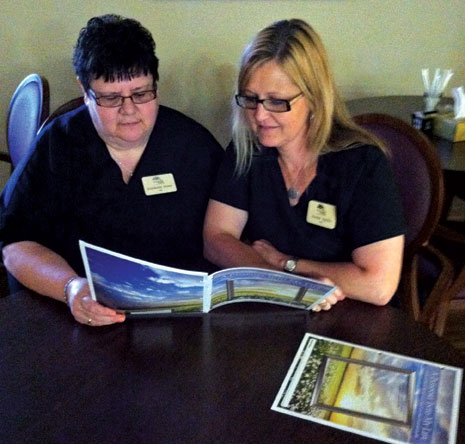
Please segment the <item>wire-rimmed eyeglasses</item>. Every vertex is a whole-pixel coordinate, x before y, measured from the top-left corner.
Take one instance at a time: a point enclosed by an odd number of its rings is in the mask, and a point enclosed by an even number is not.
[[[99,106],[112,108],[113,107],[119,107],[123,105],[125,99],[130,99],[135,104],[143,104],[149,102],[153,100],[157,97],[157,90],[155,89],[140,91],[134,93],[128,96],[116,95],[109,95],[97,96],[93,90],[89,89],[88,92],[92,98]]]
[[[238,106],[247,109],[257,109],[258,105],[262,104],[265,109],[271,112],[280,113],[287,112],[291,110],[291,105],[303,95],[301,91],[300,93],[293,97],[289,99],[259,99],[253,96],[240,95],[240,94],[235,95],[235,99]]]

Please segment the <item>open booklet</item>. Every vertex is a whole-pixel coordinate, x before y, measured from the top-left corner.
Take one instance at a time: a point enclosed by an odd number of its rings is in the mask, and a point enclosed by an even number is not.
[[[80,247],[92,298],[102,304],[128,314],[140,314],[183,313],[208,312],[212,309],[228,303],[250,301],[280,304],[309,310],[334,292],[335,287],[310,279],[282,272],[256,268],[248,268],[244,267],[225,269],[209,275],[203,272],[188,271],[151,263],[120,254],[80,241]]]
[[[461,369],[360,346],[307,333],[304,338],[272,406],[273,410],[390,443],[414,443],[418,444],[455,443],[459,408],[462,373]]]

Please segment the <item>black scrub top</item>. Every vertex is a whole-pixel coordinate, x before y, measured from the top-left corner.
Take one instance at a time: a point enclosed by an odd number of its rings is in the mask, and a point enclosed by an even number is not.
[[[261,239],[267,240],[283,253],[311,260],[333,262],[350,260],[353,249],[375,242],[404,234],[404,223],[402,206],[387,157],[379,148],[367,145],[358,145],[341,150],[327,153],[319,156],[316,176],[294,207],[289,204],[286,187],[278,162],[278,151],[274,148],[264,147],[254,155],[251,167],[247,172],[239,176],[235,173],[235,151],[232,143],[227,150],[212,195],[212,199],[249,212],[243,237],[252,242]],[[314,214],[316,205],[322,212],[335,210],[335,227],[320,226],[307,221],[310,204],[310,215]]]
[[[14,176],[2,194],[0,210],[0,239],[4,245],[23,240],[35,241],[62,255],[79,274],[84,272],[78,246],[79,239],[124,254],[152,262],[187,267],[202,257],[202,227],[209,196],[224,151],[211,134],[199,124],[181,113],[160,105],[156,122],[146,148],[135,171],[128,184],[123,182],[120,169],[110,156],[107,148],[96,132],[85,106],[57,118],[42,133],[30,158],[19,167],[22,171]],[[176,192],[147,196],[141,178],[172,173],[177,188]],[[5,203],[5,196],[12,194],[9,203]]]

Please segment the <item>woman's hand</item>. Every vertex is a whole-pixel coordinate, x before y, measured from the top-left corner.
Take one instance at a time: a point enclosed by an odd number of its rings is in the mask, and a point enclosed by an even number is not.
[[[259,240],[252,243],[252,248],[269,264],[280,269],[283,269],[285,262],[292,257],[283,253],[278,250],[269,242],[265,240]],[[322,310],[327,311],[334,305],[346,297],[342,290],[336,286],[335,291],[328,297],[313,308],[312,311],[317,312]],[[336,285],[329,279],[325,278],[312,277],[312,279],[316,280],[332,286]]]
[[[204,257],[211,262],[221,268],[244,267],[273,268],[248,244],[241,241],[241,236],[248,219],[248,212],[244,210],[210,199],[206,213],[203,233],[204,245]]]
[[[327,311],[331,309],[333,305],[340,301],[344,300],[346,296],[345,295],[340,288],[336,286],[335,290],[332,294],[322,301],[319,304],[312,308],[312,311],[317,312],[322,310]],[[320,279],[315,279],[321,282],[328,285],[335,286],[335,285],[330,279],[326,278]]]
[[[115,323],[124,322],[125,318],[125,314],[119,314],[114,310],[104,306],[92,300],[89,289],[87,279],[83,278],[75,278],[69,285],[67,289],[69,305],[71,311],[74,317],[78,322],[92,326],[96,326],[109,325]]]
[[[252,247],[262,258],[264,260],[271,265],[276,268],[283,270],[284,265],[287,260],[291,258],[291,256],[283,254],[275,248],[271,243],[264,239],[253,242]]]

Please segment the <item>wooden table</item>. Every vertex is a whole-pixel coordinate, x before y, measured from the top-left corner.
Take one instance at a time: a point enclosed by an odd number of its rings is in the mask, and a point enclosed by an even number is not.
[[[465,201],[465,142],[452,142],[447,140],[433,135],[430,139],[436,148],[440,158],[444,173],[444,180],[446,193],[442,221],[446,220],[454,197],[456,196]],[[346,104],[352,116],[367,113],[382,113],[391,115],[411,124],[411,113],[424,109],[424,100],[423,96],[406,95],[404,96],[387,96],[371,97],[347,101]],[[440,105],[452,104],[452,99],[448,98],[441,99]]]
[[[391,115],[411,124],[411,113],[424,109],[424,101],[423,96],[406,95],[404,96],[387,96],[371,97],[347,101],[346,104],[351,115],[355,115],[367,113],[382,113]],[[465,172],[465,142],[458,142],[454,143],[432,135],[431,140],[438,150],[444,170]],[[452,103],[451,99],[446,98],[441,101],[441,104]]]
[[[5,443],[209,443],[356,443],[375,442],[370,439],[275,412],[270,408],[305,333],[310,332],[402,354],[461,367],[465,366],[465,358],[448,344],[392,307],[377,307],[349,300],[337,304],[330,312],[314,313],[272,305],[244,303],[221,308],[202,316],[128,320],[123,324],[100,328],[93,328],[76,323],[64,304],[34,295],[24,290],[0,299],[0,442]],[[458,436],[458,442],[465,442],[465,400],[462,394]]]

